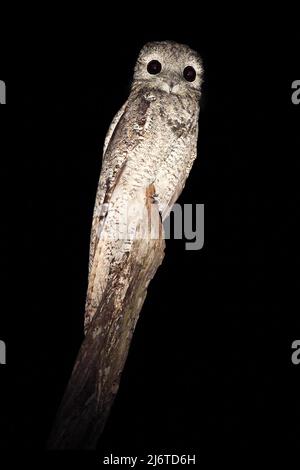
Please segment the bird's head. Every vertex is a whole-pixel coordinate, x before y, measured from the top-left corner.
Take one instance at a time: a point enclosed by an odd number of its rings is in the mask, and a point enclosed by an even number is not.
[[[140,87],[150,89],[158,89],[169,94],[182,95],[187,95],[196,94],[200,95],[203,71],[202,61],[198,54],[186,45],[176,43],[170,41],[152,42],[146,44],[141,50],[136,63],[133,80],[132,89]]]

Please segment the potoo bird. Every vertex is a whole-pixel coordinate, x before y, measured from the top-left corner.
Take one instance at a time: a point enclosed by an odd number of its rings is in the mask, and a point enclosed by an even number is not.
[[[124,235],[128,226],[128,208],[139,201],[149,185],[154,186],[153,203],[157,204],[163,221],[167,216],[182,191],[197,153],[198,120],[202,78],[202,62],[198,54],[185,45],[169,41],[147,43],[140,52],[135,67],[133,81],[128,99],[114,118],[107,133],[104,144],[102,166],[96,198],[91,232],[88,287],[85,318],[85,327],[86,331],[96,311],[109,279],[111,269],[126,250],[130,250],[130,238]],[[113,226],[119,236],[108,236]]]

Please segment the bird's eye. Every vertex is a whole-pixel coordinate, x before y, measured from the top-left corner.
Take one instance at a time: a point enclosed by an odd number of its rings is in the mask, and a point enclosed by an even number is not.
[[[160,72],[162,67],[160,62],[157,60],[152,60],[148,63],[147,68],[147,72],[148,70],[149,74],[153,74],[153,75],[161,73]]]
[[[194,81],[196,77],[196,73],[195,69],[191,66],[186,66],[183,72],[184,79],[190,82],[192,82]]]

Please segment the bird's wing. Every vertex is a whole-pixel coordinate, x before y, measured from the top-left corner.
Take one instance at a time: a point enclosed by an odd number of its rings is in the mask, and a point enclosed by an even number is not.
[[[105,138],[103,150],[102,164],[102,168],[97,190],[94,209],[90,239],[89,269],[90,272],[92,265],[97,237],[97,232],[101,223],[102,207],[104,203],[105,196],[107,189],[107,178],[109,166],[114,164],[106,154],[109,144],[113,137],[116,130],[117,126],[125,111],[127,105],[127,101],[125,103],[117,113],[114,117],[111,123]],[[112,174],[114,171],[112,168]]]
[[[120,118],[115,120],[116,123],[113,130],[110,128],[109,133],[111,137],[106,139],[105,146],[105,150],[95,204],[90,245],[90,257],[88,286],[86,303],[85,322],[86,328],[96,311],[108,278],[109,268],[109,263],[107,253],[111,251],[113,243],[109,240],[104,240],[100,235],[105,229],[105,225],[109,212],[108,206],[115,190],[117,189],[120,178],[126,166],[127,159],[145,138],[149,122],[151,100],[146,98],[130,103],[130,112],[127,112],[127,108],[126,103],[119,114]]]
[[[112,121],[107,132],[104,143],[103,150],[103,156],[105,156],[106,151],[113,134],[120,119],[124,113],[125,110],[127,105],[127,100],[118,112],[117,112]]]
[[[139,144],[144,138],[149,122],[151,98],[143,97],[143,99],[134,101],[130,103],[130,112],[127,112],[127,102],[121,109],[114,119],[109,130],[105,141],[102,167],[97,192],[94,210],[90,243],[90,252],[89,273],[91,270],[95,253],[100,234],[105,222],[107,208],[113,192],[125,167],[128,156]]]

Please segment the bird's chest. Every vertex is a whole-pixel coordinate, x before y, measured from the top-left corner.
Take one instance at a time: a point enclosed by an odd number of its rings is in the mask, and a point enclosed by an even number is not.
[[[155,142],[156,145],[166,145],[189,130],[196,115],[195,103],[187,97],[164,93],[158,91],[141,93],[134,98],[129,109],[131,108],[131,115],[133,118],[133,126],[140,134],[142,138],[150,144]]]
[[[167,142],[171,142],[175,139],[179,138],[182,134],[188,131],[192,123],[194,112],[188,101],[175,95],[167,95],[162,97],[158,97],[151,107],[150,112],[150,119],[156,127],[158,133],[167,138]]]
[[[137,136],[135,140],[137,143],[128,156],[124,178],[129,178],[138,181],[153,181],[162,165],[178,140],[187,133],[191,126],[191,109],[176,96],[162,96],[150,94],[139,97],[132,104],[129,120],[130,128]]]

